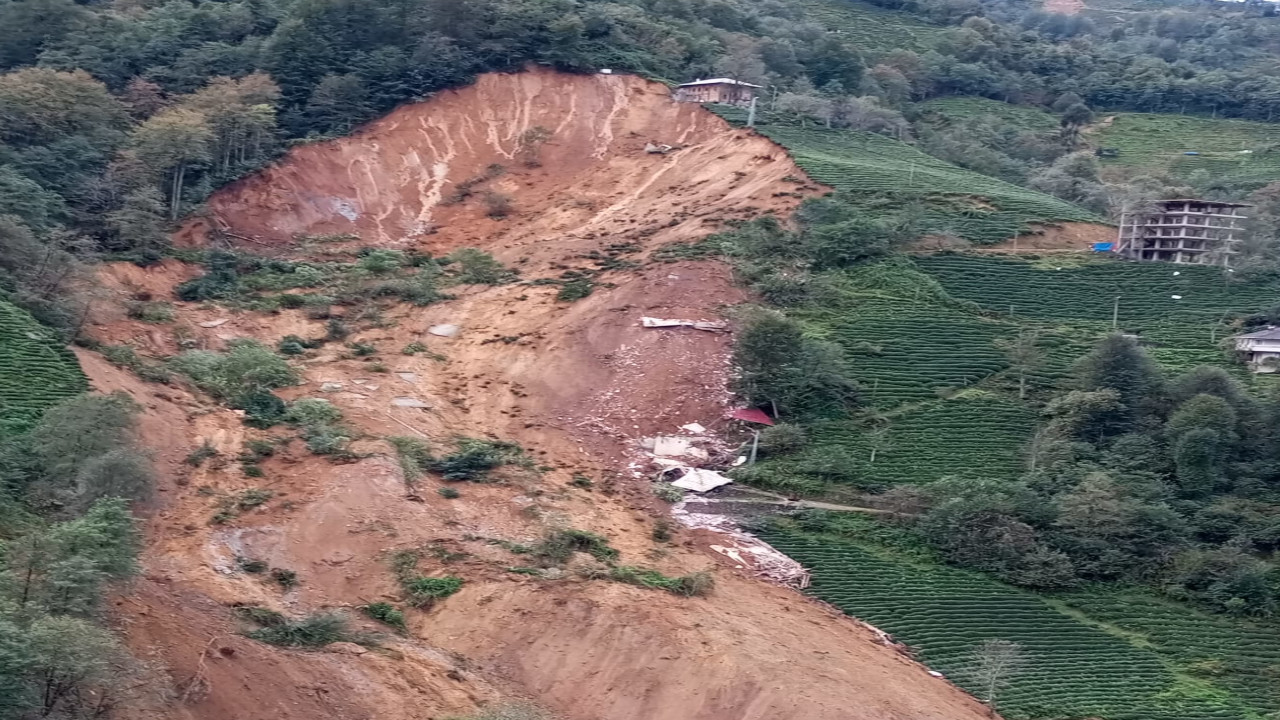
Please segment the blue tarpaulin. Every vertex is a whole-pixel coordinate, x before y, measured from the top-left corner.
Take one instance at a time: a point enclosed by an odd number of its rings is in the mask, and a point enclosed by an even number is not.
[[[1112,252],[1115,243],[1109,242],[1099,242],[1097,243],[1093,243],[1092,247],[1094,252]]]

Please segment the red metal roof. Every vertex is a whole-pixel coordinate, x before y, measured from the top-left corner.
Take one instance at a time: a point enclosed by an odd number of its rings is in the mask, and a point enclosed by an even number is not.
[[[731,418],[743,421],[773,426],[774,422],[772,418],[762,410],[755,408],[742,408],[733,411],[729,414]]]

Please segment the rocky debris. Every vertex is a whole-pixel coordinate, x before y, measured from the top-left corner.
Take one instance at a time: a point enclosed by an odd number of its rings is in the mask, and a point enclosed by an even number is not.
[[[391,404],[397,407],[431,409],[431,405],[417,398],[412,397],[403,396],[391,399]]]
[[[343,641],[337,641],[324,646],[324,651],[337,654],[359,656],[368,653],[368,649],[354,643]]]
[[[229,322],[229,318],[223,318],[214,320],[200,322],[199,326],[203,328],[217,328]]]
[[[451,324],[438,324],[430,327],[427,332],[432,335],[449,338],[455,337],[459,333],[461,328],[457,325]]]

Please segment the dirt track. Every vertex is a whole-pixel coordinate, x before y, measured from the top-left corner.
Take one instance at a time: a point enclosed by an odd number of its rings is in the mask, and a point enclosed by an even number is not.
[[[141,383],[88,352],[81,356],[98,389],[125,388],[148,407],[144,428],[166,477],[150,521],[145,576],[117,607],[135,651],[164,669],[185,699],[149,698],[131,717],[271,719],[427,719],[462,712],[499,695],[528,695],[572,720],[972,720],[987,716],[978,703],[886,646],[857,624],[792,592],[743,575],[721,557],[702,550],[715,536],[684,531],[670,547],[651,540],[657,507],[644,480],[628,469],[636,439],[694,420],[715,427],[728,401],[729,338],[688,329],[640,329],[641,315],[711,319],[744,298],[720,263],[645,263],[603,277],[615,285],[572,304],[554,302],[554,286],[461,287],[456,301],[386,312],[386,326],[352,337],[377,345],[390,374],[330,349],[304,363],[307,382],[287,397],[318,396],[323,382],[342,385],[327,394],[369,438],[357,444],[370,457],[340,466],[307,453],[296,443],[264,464],[266,478],[245,478],[234,461],[186,467],[181,459],[206,439],[233,459],[248,432],[233,414],[180,390]],[[214,195],[210,213],[255,250],[292,251],[295,233],[358,233],[362,243],[442,252],[461,246],[481,246],[532,280],[588,264],[581,256],[615,243],[636,243],[638,262],[662,243],[699,237],[734,219],[793,208],[798,170],[780,149],[693,106],[672,104],[665,88],[632,77],[531,74],[482,76],[478,85],[398,110],[350,138],[296,149],[275,167]],[[428,613],[411,612],[411,637],[366,654],[283,651],[239,637],[228,605],[257,602],[297,615],[397,596],[386,562],[390,552],[429,544],[463,556],[450,562],[427,555],[424,570],[466,577],[464,590]],[[708,599],[684,599],[600,580],[535,580],[503,570],[524,562],[484,538],[529,542],[557,523],[606,534],[628,562],[674,574],[714,567],[718,587]],[[493,436],[520,442],[549,472],[511,475],[505,484],[462,485],[463,498],[445,501],[428,478],[409,501],[399,469],[380,435]],[[182,304],[178,323],[201,345],[246,336],[273,343],[285,334],[322,335],[322,324],[293,311],[264,315]],[[102,310],[92,333],[157,354],[177,351],[173,329],[131,322],[118,307]],[[105,279],[122,293],[164,294],[193,271],[174,262],[147,269],[115,265]],[[440,200],[496,162],[506,170],[485,187],[512,197],[514,213],[491,220],[478,200],[442,206]],[[271,488],[275,498],[227,525],[209,525],[218,495],[252,487]],[[233,568],[236,554],[298,571],[300,587],[287,592]],[[520,136],[535,125],[552,131],[533,168],[518,160]],[[446,361],[399,354],[410,341],[424,341]],[[429,337],[423,330],[442,321],[463,327],[456,338]],[[393,406],[390,399],[408,394],[428,402],[430,411]],[[669,156],[644,154],[648,141],[682,146]],[[186,227],[184,241],[201,243],[207,223]],[[575,472],[595,479],[592,491],[569,485]]]

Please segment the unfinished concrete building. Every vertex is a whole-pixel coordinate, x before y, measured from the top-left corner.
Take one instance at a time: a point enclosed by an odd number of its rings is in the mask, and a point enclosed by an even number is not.
[[[1246,216],[1240,211],[1248,206],[1244,204],[1190,199],[1163,200],[1146,212],[1127,213],[1121,216],[1116,252],[1126,257],[1137,260],[1229,266],[1243,234],[1242,222]]]

